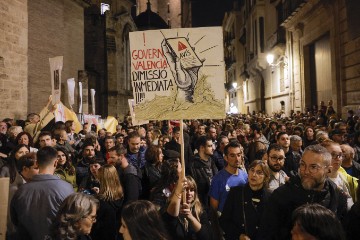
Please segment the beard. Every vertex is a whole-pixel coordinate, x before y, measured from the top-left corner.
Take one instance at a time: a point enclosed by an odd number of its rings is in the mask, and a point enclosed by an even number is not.
[[[271,171],[275,172],[279,172],[282,168],[283,167],[279,164],[277,164],[271,165],[270,164],[268,165]]]
[[[322,179],[318,179],[311,177],[302,177],[301,179],[301,183],[304,189],[307,190],[314,190],[320,187],[325,181],[325,177],[320,178]]]

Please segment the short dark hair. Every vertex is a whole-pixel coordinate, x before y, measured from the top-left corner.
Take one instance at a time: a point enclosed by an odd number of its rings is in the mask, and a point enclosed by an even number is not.
[[[226,145],[224,149],[224,155],[227,155],[228,153],[228,149],[231,148],[240,148],[240,149],[242,148],[241,144],[240,144],[236,141],[230,141],[229,144]]]
[[[199,151],[200,147],[203,146],[205,147],[207,143],[207,141],[212,141],[212,139],[207,136],[201,136],[197,138],[195,146],[198,151]]]
[[[117,146],[117,145],[113,147],[108,150],[108,152],[112,152],[115,151],[118,156],[122,155],[126,155],[127,154],[127,150],[126,148],[122,146]]]
[[[38,137],[39,141],[41,137],[46,136],[48,136],[46,135],[50,136],[51,139],[54,139],[53,134],[49,131],[41,131]]]
[[[180,127],[177,127],[177,126],[173,128],[173,133],[181,132],[180,131]]]
[[[278,140],[282,137],[281,136],[286,134],[287,135],[289,134],[285,132],[279,132],[276,136],[276,140]]]
[[[302,229],[317,239],[336,240],[346,240],[345,235],[341,224],[334,213],[330,210],[326,208],[319,204],[304,204],[296,209],[293,213],[292,218],[293,225],[298,224],[300,225]]]
[[[90,146],[94,147],[94,144],[90,141],[84,141],[84,144],[82,145],[82,149],[83,151],[86,147]]]
[[[127,137],[128,141],[129,140],[132,138],[140,138],[140,136],[138,132],[136,131],[132,131],[134,132],[130,132]]]
[[[118,133],[115,135],[115,139],[119,139],[117,138],[123,137],[124,138],[126,136],[122,135],[124,134]]]
[[[16,161],[16,165],[19,172],[21,172],[22,171],[24,167],[30,168],[32,166],[36,163],[37,159],[36,153],[32,152],[33,153],[28,153],[22,156]]]
[[[39,167],[44,167],[48,166],[54,162],[57,158],[57,151],[55,148],[48,146],[46,146],[42,148],[37,152],[37,159]]]
[[[257,123],[252,124],[250,125],[250,129],[254,131],[256,130],[258,133],[262,131],[260,127]]]
[[[115,143],[115,140],[113,136],[107,136],[104,138],[104,142],[109,139],[113,140]]]
[[[267,152],[268,156],[269,155],[271,150],[280,151],[284,149],[279,145],[280,144],[275,143],[273,144],[272,144],[268,147]]]
[[[89,162],[87,162],[91,165],[92,164],[97,164],[101,165],[101,166],[105,164],[105,160],[101,157],[91,157],[93,158],[89,158]]]

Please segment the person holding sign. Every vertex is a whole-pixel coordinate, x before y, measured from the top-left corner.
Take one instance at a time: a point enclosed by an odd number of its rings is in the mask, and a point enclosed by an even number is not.
[[[52,96],[50,95],[48,99],[48,101],[46,105],[41,111],[39,114],[35,113],[32,113],[28,114],[27,118],[28,124],[25,126],[24,131],[29,133],[33,138],[34,142],[36,142],[38,138],[38,136],[41,131],[41,129],[45,127],[55,116],[54,117],[54,112],[56,109],[56,104],[52,106],[51,110],[48,109],[52,101]]]
[[[185,180],[181,175],[169,199],[169,204],[162,216],[167,228],[173,239],[188,239],[207,240],[212,239],[212,233],[208,217],[201,203],[197,194],[197,185],[193,178],[187,176]],[[182,199],[182,193],[186,192],[186,198],[184,202]]]

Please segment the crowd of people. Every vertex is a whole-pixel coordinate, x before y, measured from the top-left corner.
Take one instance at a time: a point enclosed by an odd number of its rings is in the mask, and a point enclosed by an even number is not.
[[[48,104],[41,114],[30,114],[25,122],[6,119],[0,121],[0,177],[8,177],[10,181],[6,239],[94,239],[136,239],[176,239],[219,240],[278,239],[359,239],[360,210],[358,182],[360,175],[360,118],[350,110],[347,119],[341,119],[322,104],[304,113],[293,113],[289,118],[282,115],[267,116],[261,113],[228,115],[226,119],[216,120],[155,121],[139,126],[132,126],[130,117],[120,121],[114,133],[85,122],[81,131],[76,133],[73,120],[55,123],[51,118],[52,110]],[[181,144],[184,144],[184,154],[181,160]],[[179,124],[184,124],[182,132]]]

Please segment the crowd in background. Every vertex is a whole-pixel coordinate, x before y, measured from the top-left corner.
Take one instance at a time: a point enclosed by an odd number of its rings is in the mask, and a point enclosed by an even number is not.
[[[204,119],[184,120],[182,134],[179,121],[155,121],[139,126],[132,126],[129,115],[120,121],[114,133],[85,122],[81,131],[76,133],[74,121],[58,122],[44,120],[53,111],[48,109],[45,114],[29,114],[26,121],[7,119],[0,120],[0,177],[10,177],[7,239],[243,239],[291,239],[334,239],[358,239],[359,233],[360,211],[358,181],[360,174],[360,117],[349,109],[347,119],[341,119],[335,112],[330,101],[327,107],[322,101],[319,107],[315,106],[303,112],[292,113],[288,118],[283,113],[270,116],[260,113],[228,115],[225,120]],[[184,144],[184,167],[181,163],[180,144]]]

